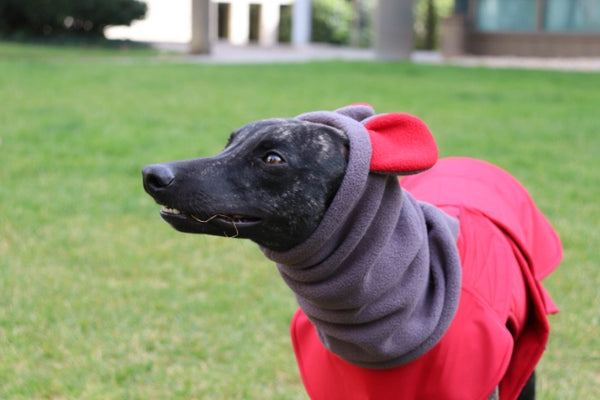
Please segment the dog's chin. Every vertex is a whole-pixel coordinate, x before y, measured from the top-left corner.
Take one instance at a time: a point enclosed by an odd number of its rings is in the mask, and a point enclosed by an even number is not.
[[[206,234],[231,237],[247,237],[248,231],[251,231],[260,226],[261,220],[258,218],[234,214],[230,215],[226,214],[215,214],[209,217],[204,217],[186,213],[170,208],[164,207],[160,212],[161,217],[175,229],[185,233]]]

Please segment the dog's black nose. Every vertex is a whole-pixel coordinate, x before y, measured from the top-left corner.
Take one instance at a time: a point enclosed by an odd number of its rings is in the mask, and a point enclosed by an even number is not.
[[[162,164],[154,164],[145,167],[142,171],[144,187],[148,193],[152,194],[160,190],[165,188],[170,185],[173,181],[175,177],[174,173],[169,166]]]

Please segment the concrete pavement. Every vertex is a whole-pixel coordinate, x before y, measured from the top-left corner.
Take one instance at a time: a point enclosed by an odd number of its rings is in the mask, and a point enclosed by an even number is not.
[[[187,53],[188,48],[186,44],[160,43],[154,43],[153,46],[164,51],[179,53],[191,62],[205,63],[228,64],[293,63],[316,61],[342,60],[347,61],[377,61],[373,49],[356,48],[314,43],[306,46],[296,47],[289,45],[279,45],[271,47],[262,47],[257,45],[235,46],[225,42],[218,42],[214,45],[211,54],[191,55]],[[454,65],[469,67],[511,68],[540,69],[575,71],[600,72],[600,58],[543,58],[500,56],[465,56],[449,58],[443,58],[439,52],[415,51],[411,57],[411,61],[416,63]]]

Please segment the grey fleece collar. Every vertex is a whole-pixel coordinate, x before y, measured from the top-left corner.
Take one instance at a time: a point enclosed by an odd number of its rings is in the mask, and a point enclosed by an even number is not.
[[[275,262],[284,280],[295,293],[300,306],[315,326],[322,342],[329,350],[351,363],[368,368],[387,368],[404,364],[417,358],[433,347],[445,333],[457,309],[460,291],[461,269],[457,246],[458,222],[431,205],[418,202],[400,187],[396,176],[369,172],[371,149],[368,133],[361,122],[375,114],[369,106],[353,106],[333,112],[317,112],[300,115],[298,119],[330,125],[346,132],[350,140],[349,161],[345,177],[333,201],[315,232],[303,243],[288,251],[278,252],[262,248],[266,256]]]

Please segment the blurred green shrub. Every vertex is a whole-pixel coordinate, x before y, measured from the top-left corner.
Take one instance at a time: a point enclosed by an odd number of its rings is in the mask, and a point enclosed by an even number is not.
[[[148,7],[143,1],[134,0],[0,0],[0,35],[5,38],[20,39],[63,36],[83,36],[100,38],[104,37],[104,27],[111,25],[129,25],[134,20],[144,18]]]
[[[372,12],[374,4],[374,0],[313,0],[312,7],[312,27],[311,38],[313,42],[319,42],[359,46],[369,46],[371,43],[371,26]]]
[[[451,15],[454,4],[454,0],[416,0],[414,8],[415,22],[414,20],[415,43],[415,49],[432,50],[439,48],[440,36],[439,28],[441,19]]]
[[[350,29],[352,25],[352,19],[353,15],[351,2],[343,0],[314,0],[312,4],[313,10],[312,27],[311,38],[313,42],[320,42],[338,44],[348,44],[350,40]]]

